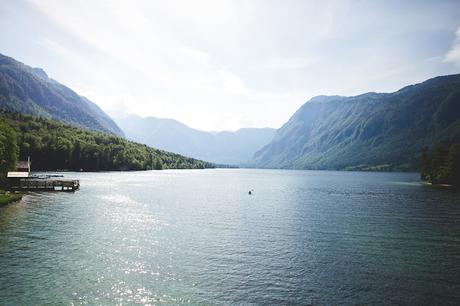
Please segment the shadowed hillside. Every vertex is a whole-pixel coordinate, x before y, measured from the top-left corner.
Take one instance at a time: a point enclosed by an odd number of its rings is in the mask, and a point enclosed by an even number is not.
[[[0,108],[10,111],[44,117],[61,121],[89,129],[123,136],[123,133],[113,120],[99,108],[96,104],[85,98],[79,95],[67,87],[49,78],[42,69],[29,67],[9,57],[0,54]]]
[[[432,147],[440,143],[455,143],[460,139],[460,74],[434,78],[419,84],[405,87],[395,93],[368,93],[354,97],[331,96],[318,96],[305,103],[277,132],[272,142],[257,152],[254,157],[256,165],[260,167],[277,168],[324,169],[389,170],[413,170],[419,168],[421,152],[426,147]]]

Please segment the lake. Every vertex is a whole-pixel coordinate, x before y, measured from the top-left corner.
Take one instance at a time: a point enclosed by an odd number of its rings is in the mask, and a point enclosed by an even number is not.
[[[81,304],[191,304],[195,305],[258,304],[322,305],[371,304],[460,305],[460,193],[446,188],[437,188],[421,184],[417,173],[395,173],[222,169],[204,170],[175,170],[136,172],[64,173],[65,177],[81,179],[81,190],[76,192],[30,193],[21,202],[0,207],[0,305]]]

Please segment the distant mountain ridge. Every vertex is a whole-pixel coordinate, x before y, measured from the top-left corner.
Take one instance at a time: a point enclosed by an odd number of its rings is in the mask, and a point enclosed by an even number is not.
[[[407,86],[394,93],[368,93],[353,97],[331,96],[318,96],[305,103],[276,133],[272,141],[254,155],[254,163],[257,167],[268,168],[377,170],[399,169],[404,170],[416,170],[419,166],[421,153],[424,147],[431,147],[441,143],[451,143],[460,142],[460,74],[432,78],[420,84]]]
[[[240,129],[234,132],[227,131],[221,132],[207,132],[194,129],[178,121],[171,119],[162,119],[151,117],[142,118],[142,117],[132,115],[121,118],[115,118],[116,121],[123,130],[129,139],[165,150],[199,159],[221,164],[236,165],[247,165],[255,152],[270,141],[275,133],[275,129],[267,128],[246,128]]]
[[[10,111],[16,112],[49,118],[65,122],[81,127],[93,130],[122,136],[123,133],[116,123],[94,103],[86,98],[79,95],[67,87],[54,80],[50,79],[44,70],[40,68],[32,68],[9,57],[0,54],[0,108]]]

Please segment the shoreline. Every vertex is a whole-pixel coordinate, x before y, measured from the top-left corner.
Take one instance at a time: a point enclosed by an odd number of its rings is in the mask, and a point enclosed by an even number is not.
[[[457,189],[460,187],[457,185],[445,183],[434,183],[427,181],[423,181],[422,179],[422,184],[427,186],[434,187],[442,188]]]
[[[22,193],[12,193],[1,191],[0,194],[0,206],[6,205],[9,204],[20,201],[22,199],[23,195]]]

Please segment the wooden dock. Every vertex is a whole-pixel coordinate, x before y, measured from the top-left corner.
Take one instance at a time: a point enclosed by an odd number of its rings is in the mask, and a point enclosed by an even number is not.
[[[21,191],[75,191],[79,189],[80,185],[79,180],[61,180],[39,179],[21,179],[10,185],[10,190]]]

